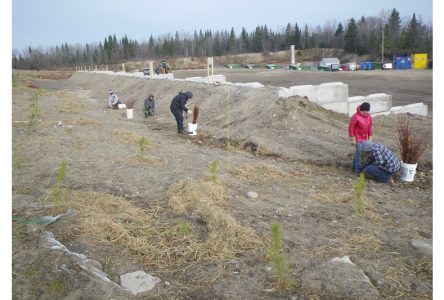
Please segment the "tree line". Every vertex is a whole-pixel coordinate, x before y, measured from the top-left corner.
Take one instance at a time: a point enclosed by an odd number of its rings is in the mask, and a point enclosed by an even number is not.
[[[48,69],[77,66],[111,64],[121,63],[130,60],[137,60],[156,59],[168,57],[196,57],[219,56],[243,53],[262,53],[288,50],[292,44],[297,49],[324,48],[341,48],[348,52],[360,55],[369,54],[374,57],[380,56],[383,48],[384,55],[389,57],[394,53],[409,53],[420,52],[432,54],[432,25],[425,24],[414,15],[407,21],[402,21],[398,11],[394,9],[387,12],[382,11],[379,16],[362,17],[358,20],[352,18],[343,23],[334,21],[328,22],[323,26],[319,25],[311,29],[306,23],[302,28],[297,24],[288,23],[286,27],[276,30],[272,30],[265,25],[258,25],[253,32],[248,32],[244,27],[237,36],[232,27],[230,31],[224,30],[219,31],[206,30],[194,31],[194,34],[176,32],[174,36],[169,34],[155,38],[151,35],[148,40],[140,43],[125,36],[119,39],[114,35],[109,35],[103,42],[81,45],[72,45],[64,44],[46,49],[28,47],[27,51],[20,52],[15,49],[12,54],[12,68],[17,69]]]

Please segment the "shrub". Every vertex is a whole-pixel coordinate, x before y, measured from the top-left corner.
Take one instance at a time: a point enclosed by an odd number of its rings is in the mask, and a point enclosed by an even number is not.
[[[199,111],[199,105],[197,102],[194,106],[193,111],[193,117],[192,124],[196,124],[197,123],[197,119]]]
[[[410,119],[407,117],[400,117],[397,121],[396,138],[397,144],[401,154],[402,162],[409,164],[416,164],[421,156],[427,148],[427,141],[429,137],[428,134],[420,134],[414,131],[410,125]]]
[[[136,101],[137,102],[135,98],[130,98],[124,103],[126,104],[126,108],[129,109],[133,109],[135,105]]]

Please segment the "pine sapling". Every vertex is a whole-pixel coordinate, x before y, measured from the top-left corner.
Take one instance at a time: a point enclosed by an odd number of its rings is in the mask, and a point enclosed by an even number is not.
[[[293,288],[293,284],[289,272],[289,268],[288,263],[281,253],[282,249],[280,225],[278,223],[274,223],[271,225],[272,233],[272,243],[267,253],[267,257],[270,261],[272,266],[272,270],[277,278],[279,288],[284,289],[288,289]]]
[[[141,137],[138,142],[139,142],[139,147],[141,159],[143,160],[144,156],[144,149],[147,142],[145,138],[143,137]]]
[[[216,161],[212,161],[209,167],[210,179],[210,180],[214,182],[215,181],[217,180],[216,171],[217,173],[217,161],[215,160]]]
[[[367,184],[365,180],[365,177],[363,172],[361,172],[354,185],[354,187],[356,195],[354,203],[355,208],[356,212],[360,214],[363,212],[364,208],[364,191],[366,188]]]

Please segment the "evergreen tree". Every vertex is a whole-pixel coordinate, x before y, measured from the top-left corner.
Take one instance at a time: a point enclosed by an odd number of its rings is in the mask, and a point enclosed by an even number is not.
[[[388,30],[387,34],[390,38],[392,43],[392,46],[394,50],[398,49],[399,45],[399,41],[401,30],[401,21],[399,13],[396,9],[393,9],[389,18],[388,23]]]
[[[351,52],[357,53],[358,47],[358,32],[356,24],[354,18],[351,18],[346,31],[344,39],[344,50]]]

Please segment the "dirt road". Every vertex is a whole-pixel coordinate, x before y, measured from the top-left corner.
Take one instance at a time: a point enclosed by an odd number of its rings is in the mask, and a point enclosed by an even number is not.
[[[298,85],[316,85],[327,82],[342,82],[349,85],[349,96],[364,96],[376,93],[386,93],[392,95],[393,106],[397,106],[421,102],[429,106],[429,111],[433,111],[433,81],[432,70],[388,70],[384,71],[380,70],[369,71],[341,72],[301,71],[296,71],[285,69],[270,70],[266,69],[239,69],[215,68],[213,74],[224,74],[228,82],[257,82],[267,85],[287,87]],[[184,78],[198,76],[207,76],[207,70],[173,70],[175,78]]]

